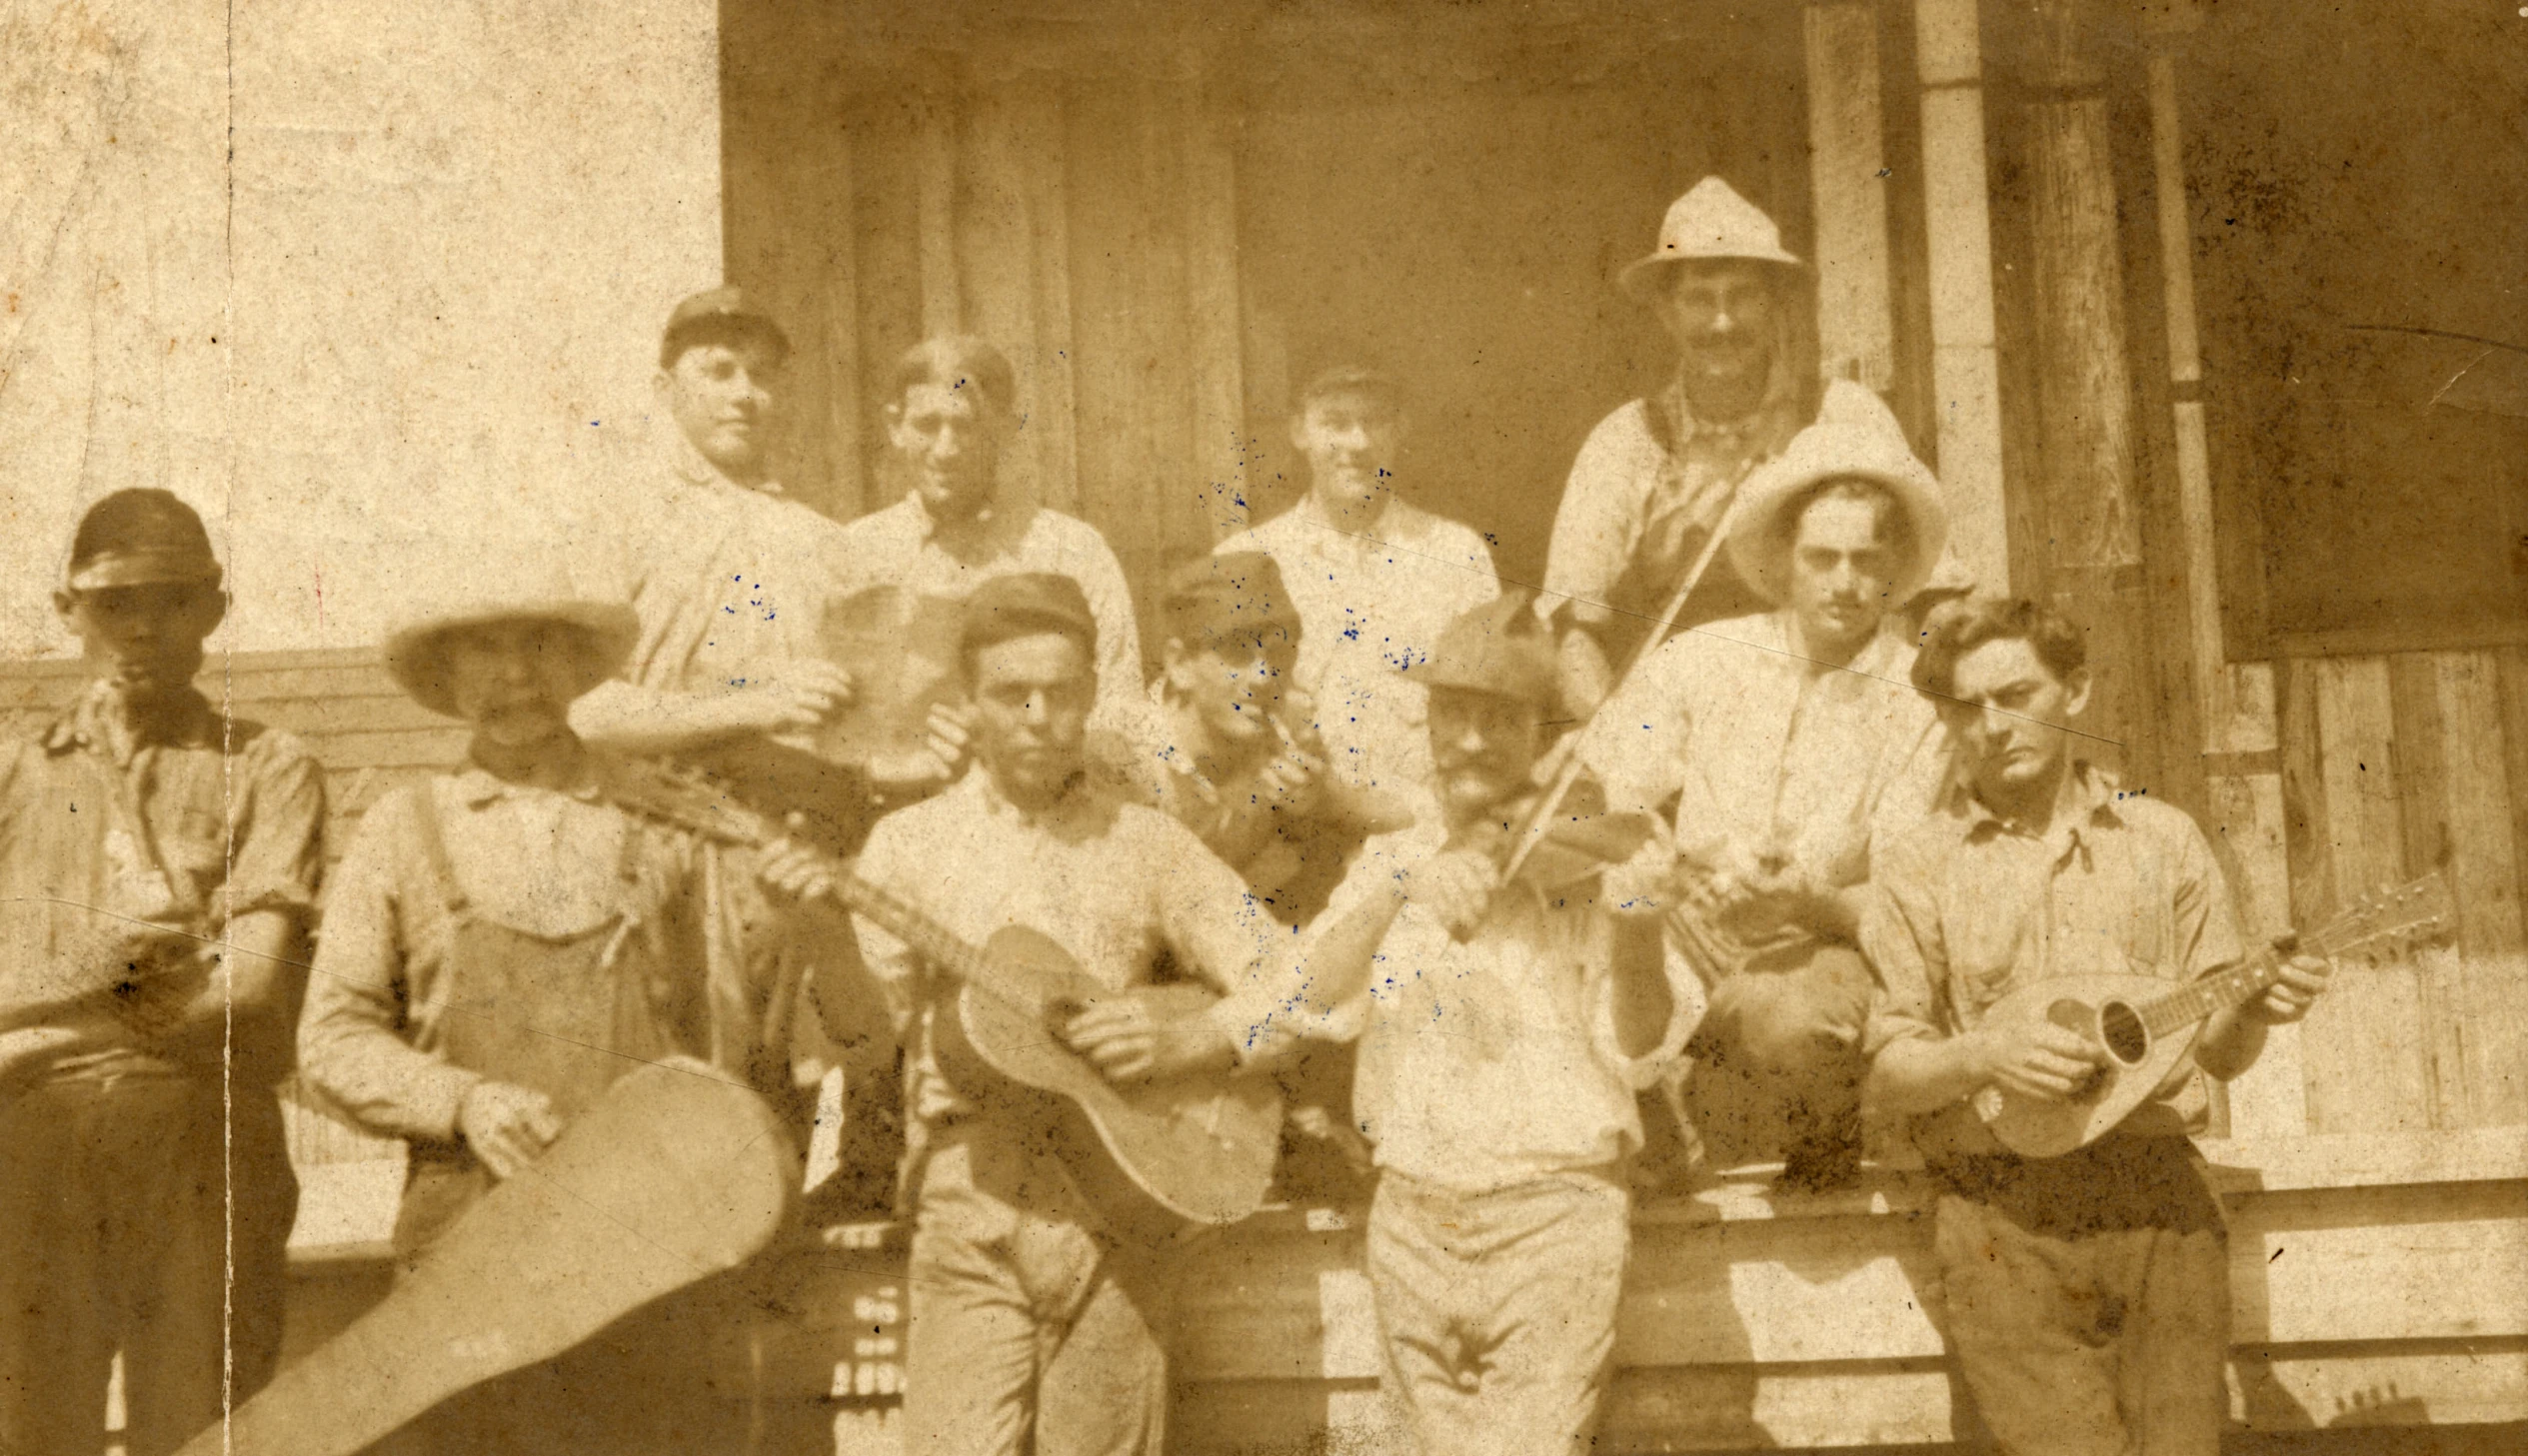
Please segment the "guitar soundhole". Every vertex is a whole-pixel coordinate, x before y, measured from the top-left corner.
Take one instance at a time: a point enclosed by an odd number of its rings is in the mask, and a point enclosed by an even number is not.
[[[2101,1035],[2108,1052],[2118,1061],[2127,1065],[2139,1064],[2148,1051],[2149,1035],[2138,1013],[2128,1004],[2112,1000],[2099,1009],[2099,1023]]]

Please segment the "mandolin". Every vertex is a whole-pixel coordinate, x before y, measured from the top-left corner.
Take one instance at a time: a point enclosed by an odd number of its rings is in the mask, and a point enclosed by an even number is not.
[[[2455,917],[2444,875],[2435,871],[2403,885],[2375,892],[2306,935],[2287,935],[2227,970],[2183,984],[2144,974],[2097,974],[2048,977],[2015,988],[1983,1012],[1991,1022],[2050,1020],[2088,1037],[2101,1063],[2082,1086],[2066,1099],[2033,1098],[1988,1085],[1969,1098],[1974,1110],[1999,1141],[2013,1153],[2038,1158],[2064,1155],[2097,1140],[2153,1095],[2192,1048],[2203,1021],[2216,1012],[2245,1004],[2278,982],[2286,954],[2305,953],[2332,960],[2375,958],[2445,938]]]
[[[1219,999],[1209,988],[1188,984],[1146,986],[1119,993],[1088,976],[1060,944],[1028,926],[1006,926],[980,945],[967,941],[921,910],[836,862],[836,899],[910,945],[949,976],[954,988],[933,1014],[934,1047],[944,1073],[960,1090],[1027,1127],[1049,1128],[1054,1149],[1115,1232],[1153,1239],[1170,1237],[1193,1225],[1232,1224],[1262,1206],[1278,1154],[1282,1107],[1273,1079],[1260,1076],[1200,1075],[1127,1083],[1111,1081],[1058,1034],[1060,1025],[1093,1000],[1138,999],[1162,1022],[1200,1015]],[[723,841],[757,848],[780,836],[780,828],[696,776],[666,773],[627,786],[624,802]]]

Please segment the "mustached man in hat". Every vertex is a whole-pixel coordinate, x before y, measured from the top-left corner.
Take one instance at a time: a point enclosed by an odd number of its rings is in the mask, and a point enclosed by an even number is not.
[[[193,685],[229,600],[202,519],[164,490],[124,490],[98,501],[79,523],[55,606],[83,651],[93,678],[72,709],[0,757],[0,1450],[37,1453],[101,1450],[110,1364],[121,1354],[128,1452],[160,1456],[221,1416],[226,1388],[242,1399],[270,1377],[279,1351],[284,1249],[297,1201],[272,1085],[285,1071],[321,864],[325,798],[316,759],[291,735],[221,714]]]
[[[642,631],[631,609],[580,596],[557,569],[525,560],[476,566],[445,600],[416,607],[388,637],[390,673],[419,704],[471,726],[465,766],[389,794],[364,814],[332,891],[298,1043],[305,1078],[366,1130],[409,1140],[412,1162],[394,1237],[405,1261],[427,1248],[496,1182],[519,1174],[621,1074],[641,1064],[682,1058],[778,1099],[788,1086],[788,1030],[797,983],[711,931],[721,893],[694,834],[649,807],[662,801],[656,770],[591,749],[570,728],[571,705],[616,672]],[[714,1316],[672,1297],[577,1351],[474,1388],[424,1418],[423,1443],[437,1450],[676,1451],[723,1448],[703,1382]]]
[[[1628,1160],[1642,1142],[1637,1095],[1673,1057],[1690,1027],[1699,992],[1662,952],[1655,891],[1668,854],[1656,832],[1617,837],[1608,858],[1543,848],[1511,883],[1502,880],[1504,830],[1529,812],[1555,694],[1553,652],[1524,599],[1507,597],[1461,616],[1438,638],[1425,669],[1435,817],[1371,840],[1305,941],[1304,979],[1274,1000],[1257,992],[1232,1002],[1264,1055],[1359,1029],[1354,1116],[1372,1144],[1378,1179],[1367,1232],[1367,1260],[1389,1389],[1425,1454],[1585,1452],[1605,1385],[1629,1238]]]
[[[1580,748],[1618,805],[1666,812],[1674,822],[1679,903],[1668,918],[1671,942],[1709,987],[1709,1007],[1691,1045],[1681,1101],[1715,1167],[1786,1158],[1786,1180],[1812,1188],[1843,1181],[1859,1169],[1860,1036],[1874,984],[1854,942],[1874,852],[1931,812],[1944,780],[1947,741],[1928,703],[1909,689],[1913,637],[1896,609],[1927,582],[1948,530],[1939,485],[1882,414],[1813,424],[1743,484],[1725,549],[1736,578],[1769,606],[1668,640],[1586,730]]]
[[[1563,700],[1569,717],[1584,718],[1596,709],[1636,653],[1755,467],[1779,455],[1812,419],[1885,417],[1886,407],[1862,385],[1837,380],[1820,391],[1798,366],[1794,345],[1799,314],[1809,294],[1805,264],[1783,247],[1776,224],[1718,177],[1706,177],[1668,208],[1656,250],[1623,270],[1622,287],[1655,314],[1677,347],[1676,371],[1664,388],[1615,410],[1592,431],[1574,462],[1555,519],[1538,610],[1557,626]],[[1765,609],[1765,599],[1726,561],[1714,561],[1674,625],[1679,631]]]

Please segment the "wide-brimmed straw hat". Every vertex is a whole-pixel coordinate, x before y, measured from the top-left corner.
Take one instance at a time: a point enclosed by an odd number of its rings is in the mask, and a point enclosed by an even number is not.
[[[575,655],[574,700],[613,676],[631,652],[639,633],[639,620],[627,604],[590,597],[577,590],[559,566],[532,564],[513,569],[477,563],[444,589],[429,594],[397,617],[386,640],[383,659],[391,676],[417,703],[441,715],[461,717],[452,697],[444,650],[449,636],[459,631],[516,622],[554,622],[575,629],[585,638],[586,650]]]
[[[1944,548],[1949,522],[1942,489],[1934,474],[1913,454],[1893,416],[1872,396],[1864,406],[1854,406],[1850,392],[1838,390],[1828,396],[1835,406],[1795,437],[1781,456],[1755,470],[1741,486],[1727,544],[1730,561],[1743,582],[1777,606],[1787,592],[1785,510],[1804,501],[1812,489],[1834,479],[1858,479],[1887,489],[1909,522],[1912,545],[1910,556],[1894,585],[1892,606],[1905,602],[1926,586]]]
[[[1783,247],[1775,222],[1716,175],[1702,180],[1667,208],[1655,251],[1628,264],[1619,276],[1622,287],[1636,297],[1648,297],[1666,285],[1666,274],[1671,266],[1696,261],[1743,260],[1798,270],[1806,265]]]

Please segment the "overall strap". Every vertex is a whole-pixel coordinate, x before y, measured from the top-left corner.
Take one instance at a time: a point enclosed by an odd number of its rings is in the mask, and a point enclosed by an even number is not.
[[[440,823],[435,780],[426,780],[419,785],[417,828],[427,861],[440,885],[444,906],[452,918],[459,916],[470,906],[470,897],[457,877],[446,845]]]

